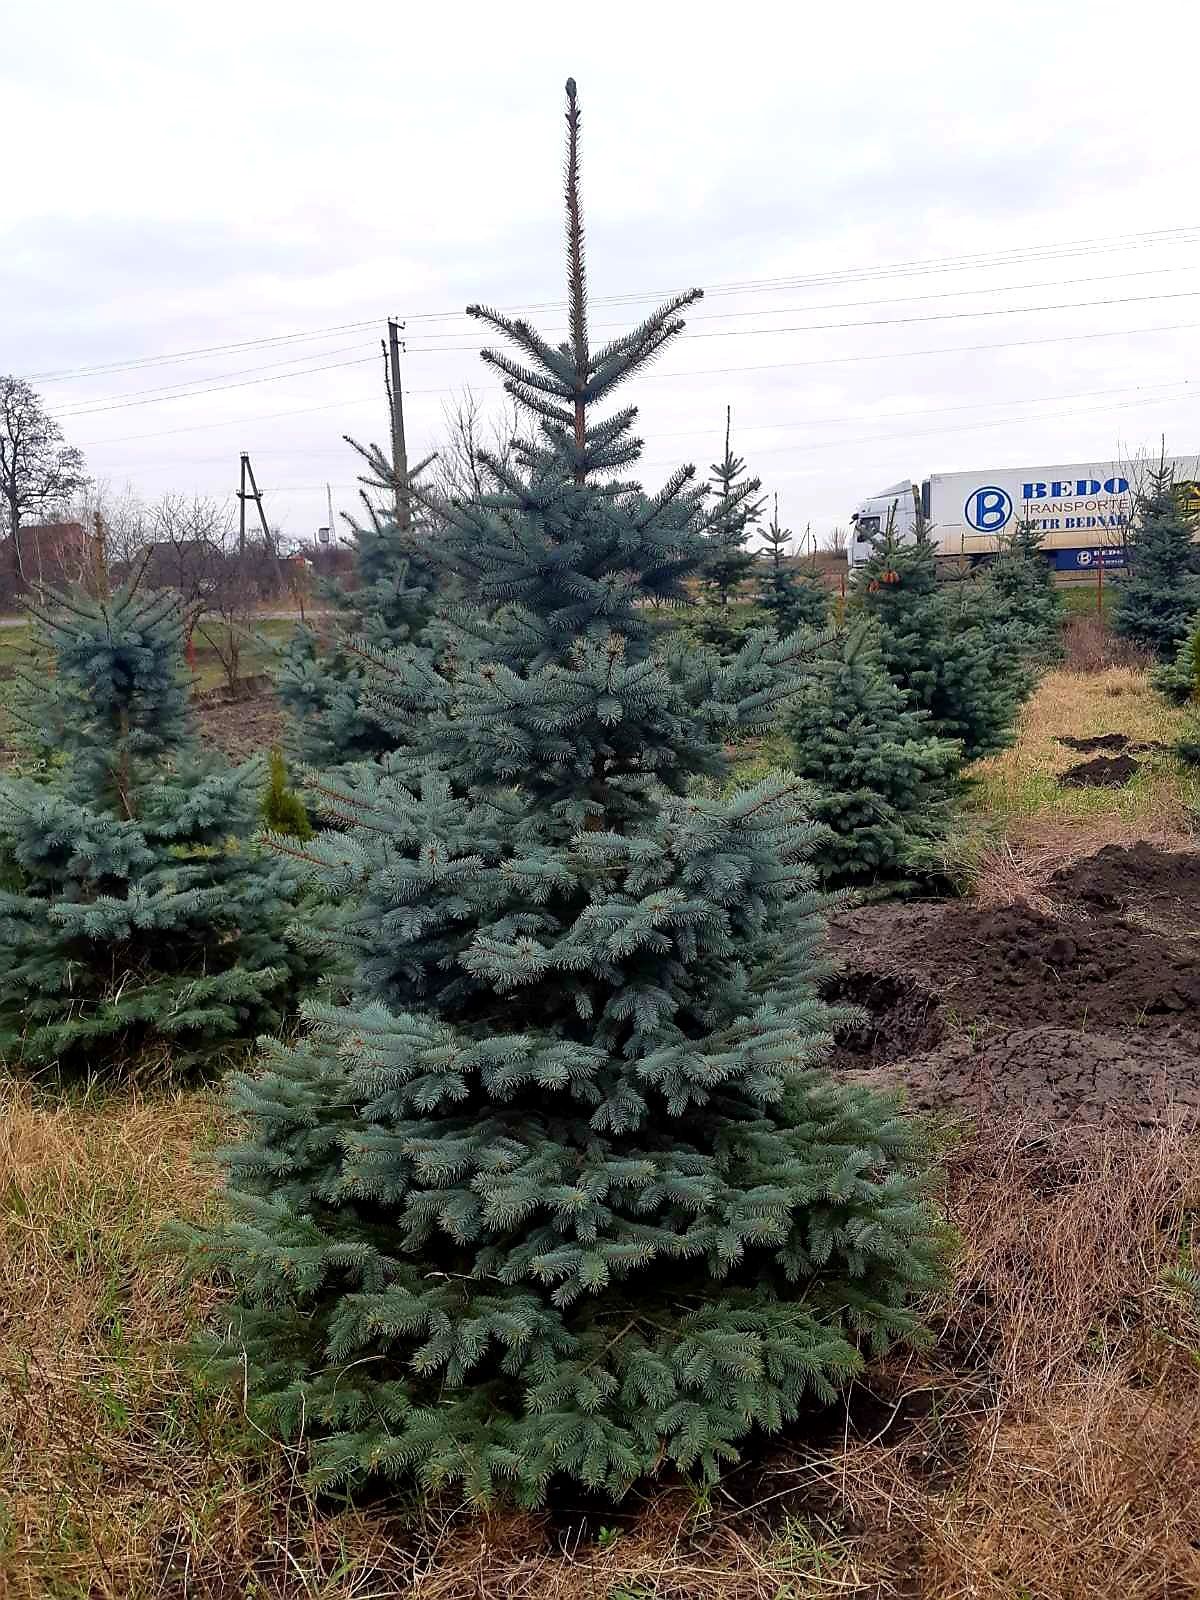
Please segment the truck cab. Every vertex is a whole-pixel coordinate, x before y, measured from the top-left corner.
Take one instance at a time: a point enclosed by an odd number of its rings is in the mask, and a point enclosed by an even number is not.
[[[913,539],[917,529],[920,494],[919,487],[910,481],[902,481],[861,502],[850,518],[850,535],[848,555],[850,569],[865,564],[872,554],[872,541],[885,533],[890,525],[899,540]]]

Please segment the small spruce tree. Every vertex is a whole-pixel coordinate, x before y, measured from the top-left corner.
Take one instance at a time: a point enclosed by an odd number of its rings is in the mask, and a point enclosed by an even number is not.
[[[279,698],[290,715],[290,743],[301,760],[314,769],[326,770],[383,757],[409,741],[403,730],[382,730],[367,691],[362,644],[376,650],[412,644],[431,650],[435,600],[434,568],[428,557],[422,523],[403,505],[400,519],[379,512],[365,495],[366,522],[352,524],[353,580],[349,583],[335,582],[324,587],[324,598],[337,615],[331,627],[298,626],[285,650],[277,680]],[[408,489],[415,489],[430,461],[422,462],[409,476]]]
[[[1046,665],[1062,657],[1064,608],[1061,592],[1054,586],[1053,575],[1042,548],[1044,534],[1026,520],[1018,523],[1011,537],[1004,541],[996,560],[988,569],[987,578],[999,618],[1026,638],[1028,652],[1035,662]]]
[[[17,778],[0,783],[0,851],[12,868],[0,899],[0,1057],[25,1067],[82,1070],[195,1066],[252,1041],[260,1031],[277,1028],[316,965],[283,937],[295,904],[296,876],[287,865],[254,845],[264,768],[260,759],[234,769],[200,751],[191,723],[183,663],[183,629],[175,597],[124,588],[96,599],[79,590],[52,596],[32,613],[54,673],[25,680],[17,711],[40,746],[60,753],[38,781]]]
[[[811,856],[823,883],[831,887],[896,887],[936,865],[936,844],[943,839],[952,817],[950,804],[962,762],[961,744],[932,736],[927,715],[911,708],[908,697],[884,672],[875,628],[861,623],[844,638],[838,651],[807,676],[786,715],[786,725],[793,743],[795,770],[813,786],[809,814],[830,831]]]
[[[909,696],[913,707],[928,714],[932,735],[961,741],[967,761],[998,751],[1012,740],[1018,708],[1031,691],[1035,677],[1025,654],[1021,631],[1013,626],[985,584],[939,580],[933,543],[922,528],[913,540],[900,539],[890,526],[879,538],[857,582],[856,606],[878,624],[881,658],[888,675]]]
[[[758,619],[731,612],[730,603],[739,597],[742,587],[755,568],[756,556],[746,545],[760,519],[765,499],[760,495],[761,479],[747,475],[745,459],[733,454],[731,443],[731,408],[727,407],[724,455],[710,470],[709,491],[708,556],[701,574],[702,604],[689,622],[690,631],[701,642],[723,650],[736,649]]]
[[[327,882],[352,892],[345,934],[359,956],[356,996],[347,1006],[314,1008],[312,1032],[294,1047],[278,1046],[238,1091],[250,1136],[226,1158],[233,1219],[194,1238],[199,1261],[223,1268],[238,1291],[211,1357],[246,1385],[257,1417],[311,1441],[320,1477],[351,1484],[372,1476],[539,1502],[556,1476],[619,1495],[637,1478],[672,1465],[712,1476],[752,1428],[775,1430],[861,1367],[862,1354],[914,1329],[911,1296],[935,1280],[939,1245],[911,1164],[925,1137],[885,1096],[832,1082],[818,1070],[835,1019],[816,993],[825,962],[806,855],[814,834],[796,808],[799,780],[777,776],[726,801],[693,794],[695,776],[725,772],[724,739],[773,720],[808,650],[803,640],[752,639],[734,663],[656,650],[646,601],[678,602],[707,555],[701,499],[683,468],[652,496],[623,476],[639,456],[632,406],[600,418],[598,408],[681,332],[685,293],[596,351],[588,339],[575,84],[567,82],[568,340],[555,347],[524,322],[470,308],[519,353],[484,352],[540,430],[477,498],[445,508],[439,555],[465,583],[477,645],[450,684],[406,651],[380,659],[381,704],[428,706],[425,743],[404,783],[395,768],[324,792],[342,831],[315,839],[306,855]]]
[[[1174,705],[1200,704],[1200,618],[1192,617],[1187,634],[1178,646],[1172,660],[1151,669],[1148,675],[1152,687]]]
[[[829,623],[829,591],[816,575],[797,571],[790,552],[791,531],[780,526],[778,512],[778,495],[774,497],[772,520],[763,534],[767,552],[767,566],[762,580],[761,605],[780,635],[788,634],[800,627],[824,629]]]
[[[1173,471],[1163,457],[1137,499],[1127,550],[1127,570],[1115,581],[1116,597],[1112,619],[1115,632],[1152,652],[1161,661],[1169,661],[1186,638],[1200,603],[1200,578],[1197,574],[1198,553],[1196,545],[1197,519],[1173,478]]]

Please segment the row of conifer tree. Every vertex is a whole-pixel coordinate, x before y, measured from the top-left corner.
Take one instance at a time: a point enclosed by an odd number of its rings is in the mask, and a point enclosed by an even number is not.
[[[25,770],[0,785],[0,1050],[22,1070],[153,1073],[229,1063],[244,1137],[224,1153],[225,1213],[212,1227],[180,1231],[193,1266],[228,1285],[227,1311],[198,1355],[208,1375],[236,1380],[260,1424],[306,1440],[321,1481],[356,1484],[380,1478],[538,1503],[560,1477],[615,1495],[666,1469],[715,1475],[755,1431],[776,1432],[855,1374],[870,1354],[915,1333],[946,1248],[928,1188],[929,1134],[889,1094],[839,1081],[823,1066],[836,1030],[854,1020],[825,1001],[824,890],[851,885],[875,892],[935,877],[967,762],[1002,748],[1060,625],[1037,539],[1025,533],[986,580],[939,583],[931,543],[883,538],[845,608],[782,555],[787,536],[772,518],[757,620],[733,620],[764,501],[728,439],[713,491],[682,467],[655,489],[637,481],[636,409],[611,400],[681,334],[688,292],[601,348],[591,346],[578,175],[579,105],[567,83],[567,340],[551,345],[524,321],[470,308],[499,346],[484,349],[526,422],[507,457],[481,453],[479,493],[442,499],[414,475],[398,485],[402,513],[355,531],[356,583],[331,595],[338,621],[298,631],[279,672],[304,803],[272,771],[271,833],[258,839],[264,763],[229,766],[198,744],[174,600],[131,587],[55,597],[36,611],[48,668],[24,675],[14,709],[25,738]],[[747,748],[760,754],[750,782],[736,765]],[[695,584],[709,591],[697,633]]]

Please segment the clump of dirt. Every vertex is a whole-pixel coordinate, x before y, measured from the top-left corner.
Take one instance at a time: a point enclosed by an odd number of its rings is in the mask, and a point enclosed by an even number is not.
[[[1077,764],[1059,776],[1058,782],[1061,787],[1073,788],[1094,787],[1109,789],[1123,787],[1141,768],[1141,764],[1126,753],[1115,755],[1098,755],[1091,760]]]
[[[836,1042],[839,1058],[857,1059],[866,1058],[877,1064],[905,1058],[938,1043],[946,1030],[936,996],[910,977],[882,972],[859,972],[840,975],[828,988],[825,996],[834,1004],[853,1004],[868,1013],[864,1025],[840,1031]]]
[[[1094,753],[1099,751],[1118,752],[1129,749],[1130,741],[1127,735],[1119,733],[1109,733],[1080,739],[1067,736],[1059,736],[1055,742],[1065,747],[1080,753]]]
[[[1079,902],[1090,911],[1133,911],[1142,919],[1159,923],[1164,908],[1174,913],[1169,920],[1195,932],[1200,930],[1200,851],[1164,852],[1143,841],[1129,847],[1109,845],[1053,875],[1046,890],[1055,900]]]
[[[995,1026],[1027,1025],[1032,1021],[1067,1026],[1140,1026],[1200,1037],[1200,952],[1194,940],[1186,946],[1154,929],[1108,915],[1073,920],[1047,915],[1023,903],[1000,907],[931,906],[918,942],[910,935],[892,945],[891,960],[905,964],[905,976],[938,996],[940,1013],[952,1012],[962,1022],[984,1021]],[[838,998],[854,1004],[861,993],[879,992],[877,971],[845,974]],[[887,1029],[882,1017],[874,1025],[881,1034]]]

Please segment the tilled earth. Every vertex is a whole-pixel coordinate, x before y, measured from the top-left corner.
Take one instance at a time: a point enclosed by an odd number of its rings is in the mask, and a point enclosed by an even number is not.
[[[1165,852],[1143,843],[1129,848],[1110,846],[1058,873],[1045,888],[1049,911],[1026,905],[983,907],[968,901],[869,906],[835,914],[830,931],[844,968],[831,993],[866,1010],[868,1024],[839,1038],[833,1064],[840,1074],[903,1086],[912,1106],[987,1116],[1018,1111],[1039,1122],[1146,1126],[1165,1120],[1200,1124],[1200,852]]]

